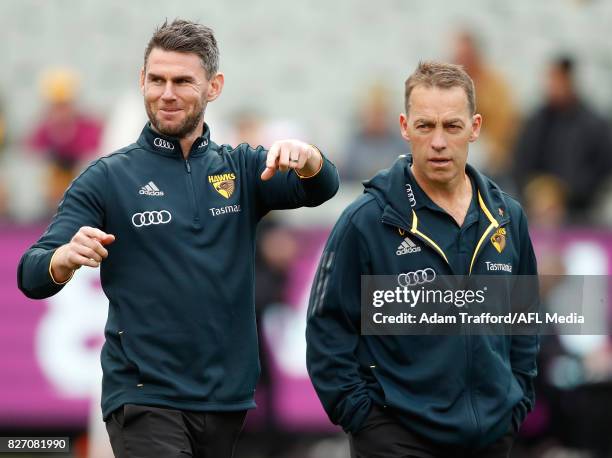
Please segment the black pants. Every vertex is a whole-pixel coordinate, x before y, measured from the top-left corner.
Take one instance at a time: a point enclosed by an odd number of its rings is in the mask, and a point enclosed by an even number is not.
[[[514,441],[514,432],[510,425],[510,431],[495,442],[485,448],[477,450],[470,450],[459,447],[443,446],[428,440],[411,432],[401,425],[390,415],[380,407],[374,406],[363,428],[358,433],[349,435],[351,458],[469,458],[508,458]]]
[[[106,425],[115,458],[171,458],[178,457],[209,458],[233,458],[236,443],[244,422],[246,411],[230,412],[193,412],[157,407],[127,404],[113,412],[107,420]]]

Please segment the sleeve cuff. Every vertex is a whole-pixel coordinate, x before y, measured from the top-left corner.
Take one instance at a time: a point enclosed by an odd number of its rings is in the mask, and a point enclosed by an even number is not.
[[[48,269],[49,275],[54,284],[59,285],[64,285],[70,281],[74,275],[75,271],[73,270],[70,275],[68,279],[63,282],[60,282],[56,281],[52,273],[51,267],[53,259],[57,253],[57,249],[56,249],[51,257]]]

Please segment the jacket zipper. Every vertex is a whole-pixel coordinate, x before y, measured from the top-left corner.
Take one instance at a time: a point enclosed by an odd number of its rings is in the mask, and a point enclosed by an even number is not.
[[[199,210],[197,204],[195,189],[193,182],[193,178],[191,172],[191,168],[189,160],[185,159],[184,161],[188,179],[190,191],[190,198],[192,206],[194,227],[200,227],[200,221]]]
[[[480,430],[481,428],[477,410],[475,406],[472,385],[471,360],[471,352],[472,348],[471,341],[471,336],[468,328],[468,332],[466,335],[466,357],[467,361],[466,368],[466,374],[468,389],[468,398],[475,422],[477,433],[480,437]],[[469,323],[468,326],[469,329]]]
[[[466,341],[465,347],[466,351],[466,369],[467,389],[467,393],[469,405],[475,424],[477,430],[480,435],[480,423],[477,411],[476,410],[472,392],[471,367],[471,337],[468,331],[465,337]],[[422,236],[420,231],[413,231],[409,229],[402,223],[398,221],[392,221],[383,217],[382,222],[393,227],[397,227],[415,236],[424,243],[434,249],[445,261],[450,268],[450,264],[445,256],[440,253],[439,247],[432,245],[427,238]],[[485,233],[489,232],[490,228]]]
[[[472,340],[468,330],[466,337],[466,372],[468,399],[475,423],[479,435],[481,426],[477,410],[475,406],[474,397],[472,388],[471,359],[471,354]],[[418,231],[416,221],[411,230],[400,221],[390,220],[383,217],[382,222],[405,231],[412,234],[439,254],[446,262],[450,266],[448,260],[440,248],[434,243],[424,234]],[[480,253],[485,240],[489,235],[493,229],[497,229],[506,225],[508,221],[500,223],[493,218],[487,209],[485,212],[491,223],[482,235],[474,252],[470,266],[468,275],[471,275],[472,269]],[[479,193],[479,203],[482,209],[485,210],[484,203]],[[413,218],[417,217],[413,210]]]

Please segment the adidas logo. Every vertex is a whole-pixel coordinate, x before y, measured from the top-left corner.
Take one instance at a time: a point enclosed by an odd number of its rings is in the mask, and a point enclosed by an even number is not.
[[[409,237],[405,237],[401,244],[397,248],[396,255],[400,256],[402,255],[416,253],[421,251],[421,247],[417,246]]]
[[[149,183],[144,186],[140,188],[139,193],[140,195],[159,196],[164,196],[164,192],[159,189],[151,180]]]

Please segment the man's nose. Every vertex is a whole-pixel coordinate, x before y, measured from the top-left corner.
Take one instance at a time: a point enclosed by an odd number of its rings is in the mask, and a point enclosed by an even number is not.
[[[436,129],[436,130],[433,135],[431,146],[434,150],[439,152],[443,150],[447,147],[447,143],[443,132],[441,129]]]
[[[167,81],[164,87],[164,90],[161,98],[165,100],[171,100],[175,98],[176,96],[174,92],[174,90],[173,85],[171,81]]]

